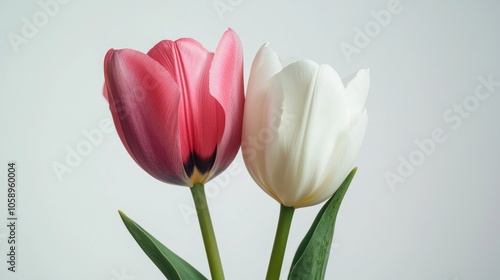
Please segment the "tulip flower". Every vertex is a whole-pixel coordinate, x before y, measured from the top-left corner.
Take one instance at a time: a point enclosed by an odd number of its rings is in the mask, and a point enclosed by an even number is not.
[[[334,69],[328,65],[321,65],[309,60],[297,61],[284,66],[276,54],[266,43],[258,52],[253,62],[248,86],[243,129],[242,147],[245,163],[252,177],[263,190],[280,203],[286,206],[297,208],[318,204],[330,198],[354,166],[354,162],[361,145],[367,123],[367,116],[365,105],[369,84],[369,70],[361,70],[351,79],[344,84]]]
[[[252,65],[247,91],[243,124],[242,150],[245,163],[253,179],[264,191],[282,205],[278,232],[284,231],[285,243],[277,246],[285,246],[294,209],[320,203],[331,197],[352,169],[363,139],[367,123],[365,104],[369,86],[369,70],[361,70],[352,78],[344,82],[330,65],[321,65],[309,60],[301,60],[287,64],[281,61],[278,56],[266,43],[258,52]],[[277,254],[284,248],[273,248],[273,257]],[[273,262],[278,262],[278,277],[281,264],[278,256]],[[268,279],[276,279],[276,273],[271,277],[268,270]]]
[[[196,204],[206,203],[203,191],[203,184],[227,168],[236,155],[240,145],[244,103],[243,72],[243,59],[241,42],[234,31],[226,30],[214,53],[209,52],[198,42],[188,37],[174,41],[166,40],[159,42],[146,54],[131,49],[109,50],[105,57],[104,65],[105,81],[105,94],[108,100],[116,129],[125,148],[138,165],[155,178],[163,182],[191,187]],[[210,221],[209,216],[200,218],[200,213],[198,218]],[[210,251],[217,250],[212,243]]]
[[[235,32],[228,30],[224,34],[214,54],[209,52],[198,42],[188,37],[174,41],[165,40],[158,43],[146,54],[131,49],[111,50],[106,54],[104,67],[105,77],[105,88],[116,129],[124,146],[132,157],[146,172],[163,182],[191,187],[194,183],[204,183],[226,169],[235,157],[240,146],[244,100],[243,87],[243,69],[242,46]]]

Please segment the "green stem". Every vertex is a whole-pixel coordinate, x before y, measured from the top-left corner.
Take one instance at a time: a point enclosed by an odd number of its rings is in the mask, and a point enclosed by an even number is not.
[[[192,194],[195,205],[200,226],[204,243],[211,274],[213,280],[224,280],[224,275],[221,260],[218,249],[214,231],[213,227],[205,194],[204,185],[200,183],[196,183],[191,189]]]
[[[270,260],[267,273],[266,280],[278,280],[280,275],[281,270],[285,252],[286,246],[291,224],[295,208],[281,205],[279,219],[275,239]]]

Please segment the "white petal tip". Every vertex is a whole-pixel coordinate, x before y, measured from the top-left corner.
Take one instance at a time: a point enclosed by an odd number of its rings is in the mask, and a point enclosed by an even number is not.
[[[368,68],[364,69],[361,69],[359,70],[355,73],[349,76],[343,80],[344,82],[345,87],[347,87],[352,83],[359,83],[366,84],[368,87],[370,81],[369,76],[370,69]]]
[[[361,74],[369,75],[370,71],[370,68],[365,68],[358,70],[358,71],[355,75],[357,76]]]
[[[267,42],[265,43],[259,48],[258,53],[263,52],[270,52],[275,53],[273,49],[269,46],[270,44],[270,42]]]

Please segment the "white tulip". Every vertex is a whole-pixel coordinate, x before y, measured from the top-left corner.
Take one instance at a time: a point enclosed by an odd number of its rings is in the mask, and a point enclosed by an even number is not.
[[[245,163],[252,177],[263,190],[283,205],[296,208],[314,205],[324,201],[331,197],[352,169],[366,131],[367,119],[365,103],[369,87],[369,69],[363,69],[351,78],[344,82],[330,65],[321,65],[309,60],[302,60],[285,64],[266,43],[259,50],[253,62],[247,90],[243,124],[242,149]]]

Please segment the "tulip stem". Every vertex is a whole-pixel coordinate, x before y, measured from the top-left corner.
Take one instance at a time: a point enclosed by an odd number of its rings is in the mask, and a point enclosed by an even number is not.
[[[295,208],[281,205],[280,212],[276,234],[270,260],[266,277],[266,280],[278,280],[280,276],[283,261],[287,242],[288,237],[293,216]]]
[[[222,264],[211,219],[207,202],[205,194],[204,185],[200,183],[195,183],[191,189],[191,191],[195,205],[199,222],[204,244],[207,257],[210,269],[212,280],[224,280],[224,276]]]

